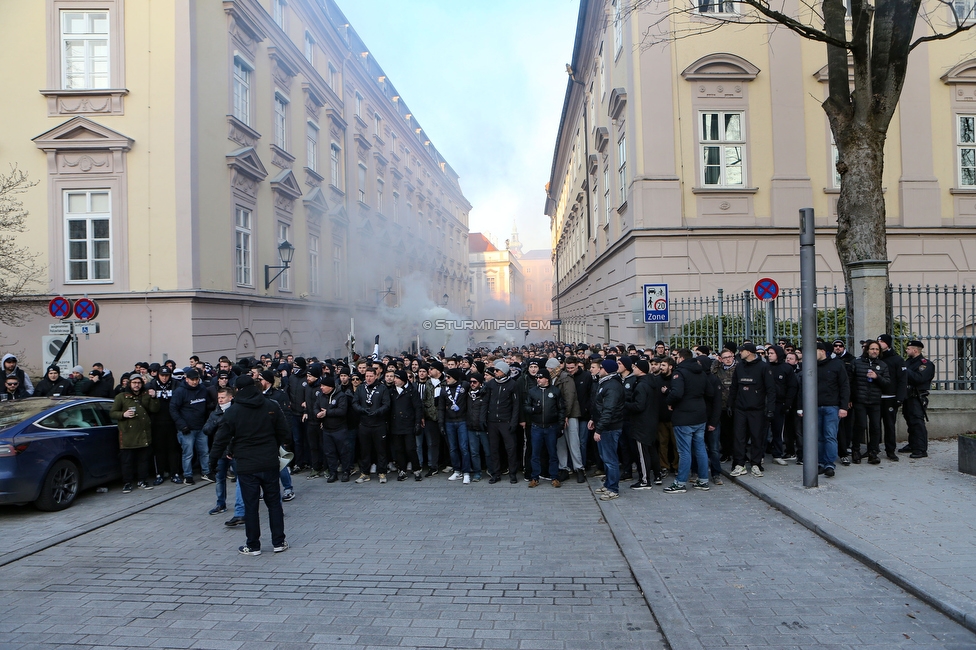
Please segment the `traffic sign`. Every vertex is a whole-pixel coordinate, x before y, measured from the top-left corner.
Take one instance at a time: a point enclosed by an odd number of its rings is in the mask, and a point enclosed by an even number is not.
[[[98,309],[97,304],[93,300],[86,298],[82,298],[75,302],[74,309],[75,316],[80,320],[85,321],[89,321],[96,317],[98,313]]]
[[[41,336],[42,350],[42,362],[46,368],[53,364],[54,359],[65,342],[65,335],[58,335],[54,336]],[[74,366],[78,365],[78,356],[77,343],[73,340],[67,347],[63,355],[57,364],[63,377],[67,377]]]
[[[87,322],[87,323],[79,325],[78,329],[78,333],[86,335],[92,334],[96,334],[100,332],[100,324],[97,322]]]
[[[58,319],[62,319],[70,317],[72,310],[72,304],[71,300],[62,296],[57,296],[49,302],[49,312],[51,316]]]
[[[761,300],[765,302],[771,302],[776,298],[779,292],[779,286],[772,278],[761,278],[756,284],[754,290],[755,295]]]
[[[562,324],[562,320],[560,319],[551,319],[550,321],[550,325],[558,326]]]
[[[643,284],[644,296],[644,323],[665,323],[669,322],[668,284]]]
[[[72,332],[72,325],[69,321],[68,323],[55,323],[49,324],[49,335],[58,336],[64,337]]]

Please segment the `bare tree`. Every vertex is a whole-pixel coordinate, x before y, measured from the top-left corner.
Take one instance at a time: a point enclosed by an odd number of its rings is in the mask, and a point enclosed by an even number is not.
[[[838,151],[837,170],[841,177],[836,245],[850,287],[850,264],[858,261],[887,259],[884,197],[882,187],[885,137],[902,92],[911,51],[923,43],[951,38],[974,27],[969,3],[958,5],[951,0],[928,0],[923,8],[920,0],[878,0],[874,5],[865,0],[826,0],[819,2],[800,0],[794,16],[787,13],[785,0],[778,0],[777,5],[765,0],[632,0],[627,12],[647,11],[656,16],[642,35],[642,49],[662,42],[705,34],[729,25],[772,24],[787,28],[802,37],[826,44],[829,95],[823,104]],[[705,20],[688,21],[679,19],[680,14],[700,14]],[[927,25],[926,34],[917,35],[915,27],[919,19]],[[960,14],[956,7],[968,7],[969,13]]]
[[[38,263],[38,255],[25,246],[18,245],[17,234],[26,231],[26,221],[29,214],[19,197],[37,184],[15,166],[11,166],[10,174],[0,174],[0,323],[10,326],[17,326],[28,320],[36,307],[36,300],[32,301],[41,285],[39,281],[46,269]]]

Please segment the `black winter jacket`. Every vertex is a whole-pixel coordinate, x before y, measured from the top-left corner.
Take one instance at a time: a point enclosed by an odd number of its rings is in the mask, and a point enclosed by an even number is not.
[[[555,426],[557,425],[561,428],[564,421],[565,411],[562,401],[561,393],[558,388],[553,386],[541,387],[537,385],[528,388],[524,403],[524,410],[532,425],[543,427]]]
[[[52,383],[46,376],[36,384],[33,396],[38,397],[44,397],[65,396],[73,394],[73,384],[70,379],[59,376],[57,380]]]
[[[405,436],[414,435],[419,431],[421,421],[423,417],[423,405],[418,393],[412,384],[407,383],[403,388],[401,393],[395,386],[390,392],[392,417],[391,432],[395,435]]]
[[[710,419],[706,405],[715,397],[715,389],[706,377],[700,364],[693,359],[686,359],[677,365],[674,370],[670,388],[667,394],[667,404],[672,407],[671,420],[674,426],[688,426],[708,423]]]
[[[865,405],[873,405],[880,404],[882,394],[886,393],[892,386],[887,364],[880,359],[873,360],[865,356],[855,358],[854,365],[855,382],[852,387],[853,401]],[[878,377],[873,380],[867,377],[867,372],[872,369]]]
[[[290,436],[290,431],[280,406],[275,402],[264,397],[254,385],[243,388],[237,393],[231,406],[225,411],[215,437],[210,453],[210,473],[215,473],[218,460],[223,457],[229,445],[233,444],[233,453],[239,474],[251,474],[261,472],[279,472],[278,449],[286,443]]]
[[[466,422],[469,431],[477,431],[482,432],[487,430],[487,393],[485,387],[481,386],[477,391],[469,389],[465,395],[467,417]]]
[[[790,408],[794,402],[798,391],[798,383],[795,368],[784,361],[783,362],[769,363],[769,367],[772,374],[776,391],[776,396],[775,400],[776,406],[779,410],[785,410]]]
[[[519,389],[516,376],[510,375],[500,382],[496,379],[489,380],[486,385],[487,417],[487,423],[506,423],[513,432],[518,425],[521,408]]]
[[[850,401],[850,387],[847,370],[843,361],[828,358],[823,360],[819,360],[817,365],[818,381],[818,406],[837,406],[842,410],[846,410]],[[798,380],[802,378],[802,373],[797,373]]]
[[[632,391],[626,394],[625,403],[625,421],[624,428],[630,437],[643,445],[650,445],[656,437],[660,388],[662,384],[659,378],[653,375],[644,375],[636,379]]]
[[[577,371],[572,377],[576,387],[576,395],[581,411],[580,419],[587,421],[591,418],[590,408],[592,388],[594,383],[592,375],[580,365]]]
[[[887,391],[883,393],[883,396],[893,396],[900,403],[906,399],[907,395],[907,385],[908,379],[906,363],[904,359],[893,350],[889,349],[881,353],[881,359],[888,367],[889,373],[891,380],[891,385]]]
[[[934,378],[935,372],[935,364],[921,355],[907,359],[906,365],[906,372],[908,376],[908,382],[909,386],[908,393],[908,397],[917,397],[921,395],[926,394],[930,391],[931,383]]]
[[[445,382],[442,387],[444,422],[462,422],[466,421],[467,407],[465,396],[468,390],[468,386],[467,382],[455,382],[453,385]]]
[[[206,388],[201,383],[192,389],[188,384],[183,383],[175,390],[169,405],[170,413],[176,425],[177,430],[182,432],[202,430],[203,426],[206,422],[209,412],[213,406]]]
[[[735,368],[729,395],[729,407],[736,411],[760,411],[768,417],[772,417],[775,408],[777,391],[772,373],[768,364],[758,356],[749,362],[740,359]]]
[[[622,430],[625,417],[625,395],[622,380],[619,374],[613,373],[601,378],[594,387],[593,409],[591,414],[595,433]]]
[[[316,397],[314,408],[316,419],[321,425],[323,430],[332,431],[346,430],[348,413],[350,409],[350,393],[335,387],[329,395],[319,392]],[[326,415],[321,419],[316,416],[324,410]]]
[[[360,426],[379,426],[387,424],[390,407],[390,397],[389,392],[382,381],[377,380],[370,386],[364,383],[359,386],[355,393],[352,405],[353,409],[360,415]]]

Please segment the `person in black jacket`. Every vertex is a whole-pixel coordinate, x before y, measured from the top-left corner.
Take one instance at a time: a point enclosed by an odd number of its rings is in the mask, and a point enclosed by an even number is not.
[[[786,454],[784,432],[787,418],[797,394],[798,384],[793,366],[786,362],[786,354],[783,348],[777,344],[767,347],[767,359],[774,382],[775,392],[775,406],[770,424],[772,453],[774,463],[781,465],[787,465],[785,458]]]
[[[454,470],[448,480],[453,481],[463,479],[463,484],[469,484],[471,480],[471,460],[466,421],[466,410],[467,404],[465,398],[467,387],[466,383],[462,381],[464,374],[460,368],[451,368],[445,372],[446,382],[442,389],[444,400],[444,420],[452,466]]]
[[[232,405],[225,413],[216,433],[209,464],[211,473],[215,473],[219,459],[224,456],[229,445],[233,444],[233,452],[238,474],[238,481],[245,507],[246,544],[238,549],[243,555],[257,555],[261,554],[259,500],[261,492],[269,512],[273,548],[275,553],[287,550],[279,477],[278,450],[289,439],[289,431],[284,414],[277,403],[263,396],[250,377],[245,375],[238,378],[236,384],[237,391]]]
[[[905,360],[892,349],[893,338],[888,334],[883,334],[878,337],[878,341],[881,347],[881,361],[887,365],[892,384],[889,390],[883,393],[881,399],[881,411],[885,449],[889,461],[898,459],[896,452],[897,442],[896,430],[898,409],[907,397],[907,374]]]
[[[191,369],[185,373],[184,382],[174,392],[169,407],[178,432],[178,439],[182,449],[183,483],[190,485],[194,484],[192,465],[193,456],[195,451],[203,472],[208,452],[208,439],[202,430],[212,406],[207,390],[201,383],[201,377],[197,370]]]
[[[467,376],[468,390],[465,396],[466,403],[468,438],[472,464],[472,481],[476,482],[481,480],[483,470],[491,475],[492,463],[492,457],[487,430],[487,401],[483,375],[473,371]],[[482,452],[485,456],[482,464]]]
[[[33,396],[38,397],[55,397],[73,394],[73,384],[69,379],[61,377],[59,365],[51,365],[48,369],[45,377],[37,383]]]
[[[649,374],[649,362],[645,360],[637,360],[633,365],[633,372],[636,382],[625,402],[625,427],[630,437],[634,440],[637,450],[638,480],[629,487],[633,489],[653,489],[652,483],[658,485],[662,484],[661,469],[658,454],[657,427],[658,423],[658,395],[662,384],[657,377]]]
[[[160,485],[168,476],[173,483],[181,484],[181,446],[178,439],[176,424],[170,411],[170,404],[178,384],[172,377],[172,372],[168,365],[163,365],[158,372],[156,377],[149,381],[146,387],[149,394],[159,400],[161,409],[156,413],[150,413],[152,432],[152,446],[155,463],[156,475],[153,485]],[[216,404],[216,393],[214,399]]]
[[[854,360],[855,381],[852,386],[855,421],[852,448],[856,459],[860,454],[860,443],[866,427],[869,431],[868,444],[868,463],[873,464],[880,464],[879,458],[881,435],[881,407],[882,395],[893,387],[887,365],[880,360],[881,350],[878,341],[869,341],[865,347],[865,355]],[[897,459],[893,445],[889,455]]]
[[[540,372],[535,376],[538,385],[528,388],[524,401],[524,410],[531,426],[531,473],[529,487],[533,488],[538,486],[541,473],[541,457],[543,445],[548,449],[549,463],[549,475],[552,479],[553,487],[559,488],[561,484],[558,478],[558,457],[556,451],[556,442],[558,431],[564,424],[565,413],[561,393],[557,387],[550,386],[550,375],[546,372]]]
[[[668,495],[687,492],[686,484],[690,476],[692,453],[696,459],[699,475],[693,487],[700,490],[709,490],[708,475],[709,462],[705,442],[705,430],[710,422],[714,425],[718,420],[717,409],[710,417],[706,404],[720,405],[720,399],[716,399],[715,388],[706,378],[699,363],[695,361],[691,349],[683,348],[677,351],[677,365],[673,371],[673,376],[666,400],[671,412],[671,419],[679,453],[679,468],[674,482],[664,490]]]
[[[416,450],[415,437],[419,431],[423,413],[423,405],[415,388],[410,384],[405,370],[396,370],[394,374],[394,386],[391,392],[391,410],[392,416],[391,425],[392,447],[394,459],[398,472],[397,481],[407,480],[407,463],[411,465],[415,481],[422,481],[421,465]]]
[[[770,367],[757,354],[757,348],[753,343],[746,341],[739,347],[740,361],[735,367],[728,402],[734,413],[733,420],[734,431],[733,468],[730,475],[734,477],[745,475],[747,471],[745,465],[748,459],[752,464],[752,476],[762,477],[766,443],[766,435],[775,410],[776,389]],[[746,455],[747,443],[749,447],[749,459]]]
[[[601,362],[598,382],[594,388],[591,412],[591,419],[588,423],[588,428],[594,432],[594,439],[597,443],[604,465],[606,474],[601,492],[601,500],[608,501],[619,497],[620,468],[617,452],[620,437],[624,422],[624,390],[622,380],[617,372],[618,362],[607,359]]]
[[[319,391],[323,370],[321,364],[313,363],[308,366],[306,373],[306,380],[303,385],[303,393],[302,402],[303,406],[304,442],[310,469],[309,478],[317,478],[324,475],[324,462],[321,446],[321,429],[314,412],[314,404],[315,398]]]
[[[838,434],[839,422],[848,416],[847,407],[850,403],[850,387],[847,371],[842,360],[828,357],[828,344],[819,342],[817,354],[817,387],[818,409],[816,416],[818,420],[818,464],[820,472],[829,477],[834,477],[838,450]],[[813,452],[805,452],[805,462],[809,462]],[[796,415],[803,417],[803,410],[799,409]],[[801,381],[800,389],[802,392],[802,375],[797,374]]]
[[[906,372],[908,376],[908,390],[903,412],[908,426],[908,445],[902,449],[903,453],[907,451],[911,453],[910,457],[914,459],[927,457],[927,430],[926,426],[928,399],[931,383],[935,375],[935,363],[923,356],[923,343],[918,340],[912,340],[907,344],[906,351],[908,358],[906,362]]]
[[[386,483],[386,470],[387,466],[386,449],[387,424],[390,407],[390,394],[372,366],[367,368],[365,374],[365,382],[358,387],[352,402],[352,407],[360,416],[358,439],[360,455],[360,475],[356,480],[357,484],[370,481],[371,454],[375,453],[379,482]]]
[[[714,394],[710,400],[705,402],[708,413],[719,413],[718,419],[707,423],[705,433],[706,448],[708,452],[710,481],[712,485],[723,485],[721,462],[721,442],[720,437],[721,433],[723,386],[722,381],[712,373],[713,368],[722,364],[710,358],[704,350],[709,350],[706,345],[697,348],[702,351],[695,359],[701,366],[706,379],[711,384]]]
[[[491,471],[492,477],[488,483],[494,484],[501,480],[500,460],[501,444],[503,440],[508,461],[510,483],[517,484],[518,463],[516,434],[519,421],[521,403],[518,382],[519,370],[511,368],[505,361],[499,359],[494,362],[492,370],[494,377],[485,385],[487,408],[486,422],[492,462]]]
[[[855,450],[852,443],[854,431],[854,417],[840,419],[837,435],[837,444],[839,455],[844,458],[843,463],[850,464],[844,460],[852,459],[856,462],[860,462],[859,444]],[[828,356],[842,363],[847,374],[849,388],[853,398],[854,368],[854,355],[846,349],[846,343],[841,339],[835,339],[832,344],[833,353],[828,350]],[[853,403],[849,403],[844,407],[848,412],[853,412]]]
[[[350,393],[336,386],[336,381],[331,377],[325,377],[321,379],[320,391],[316,397],[314,405],[315,418],[322,428],[322,449],[329,475],[327,482],[333,483],[339,480],[339,467],[341,462],[343,482],[349,482],[352,462],[352,451],[348,445],[347,417],[350,406]]]

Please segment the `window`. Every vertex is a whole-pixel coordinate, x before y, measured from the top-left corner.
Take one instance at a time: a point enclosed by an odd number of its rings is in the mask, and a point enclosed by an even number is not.
[[[309,293],[312,295],[318,295],[320,291],[319,246],[319,237],[313,235],[309,235],[308,243],[309,253]]]
[[[343,257],[343,249],[342,245],[338,243],[334,243],[333,250],[333,294],[335,298],[342,298],[343,294],[342,287],[342,275],[344,270]]]
[[[318,126],[311,122],[307,122],[306,150],[307,166],[311,171],[317,171],[317,153],[319,129]]]
[[[616,60],[622,50],[623,41],[622,32],[622,25],[621,12],[619,4],[620,0],[616,0],[614,3],[614,19],[613,23],[614,35],[614,59]]]
[[[331,184],[338,189],[342,189],[341,180],[341,150],[337,143],[332,142],[330,146],[330,180]]]
[[[358,167],[358,200],[363,203],[365,203],[366,193],[366,180],[367,170],[364,164],[360,164]]]
[[[599,220],[600,214],[599,191],[599,187],[597,181],[594,181],[592,189],[592,204],[591,208],[592,218]]]
[[[702,181],[704,186],[713,186],[740,187],[744,185],[744,147],[743,112],[703,112],[701,116]]]
[[[374,136],[381,136],[381,118],[378,113],[374,113]]]
[[[622,206],[626,201],[627,186],[626,177],[626,137],[622,135],[618,143],[618,173],[619,199],[618,203]]]
[[[382,214],[384,206],[383,202],[384,196],[385,182],[380,178],[376,178],[376,210]]]
[[[610,200],[610,176],[609,165],[604,170],[604,207],[605,211],[604,224],[609,226],[612,208]],[[600,218],[598,214],[596,218]]]
[[[968,115],[959,115],[958,120],[957,143],[959,167],[959,187],[976,187],[976,116]]]
[[[277,243],[279,245],[286,241],[290,241],[290,225],[284,222],[278,222]],[[284,269],[278,279],[278,289],[282,291],[291,291],[290,280],[290,269]],[[280,265],[283,263],[279,260],[275,265]]]
[[[391,154],[397,157],[397,151],[398,137],[395,132],[391,132]]]
[[[706,14],[734,14],[736,12],[733,0],[698,0],[698,7],[699,13]]]
[[[357,92],[355,95],[355,115],[361,118],[362,114],[362,109],[363,97]]]
[[[399,223],[399,193],[393,192],[392,218],[394,223]]]
[[[247,286],[252,286],[251,218],[251,211],[243,208],[237,207],[236,212],[236,233],[235,237],[236,243],[236,280],[238,285]]]
[[[952,6],[954,14],[954,19],[961,23],[972,22],[976,17],[976,1],[972,0],[953,0]],[[850,8],[848,11],[850,16]]]
[[[110,87],[109,13],[105,11],[80,12],[76,11],[61,11],[62,88],[67,89],[106,89]]]
[[[491,295],[495,292],[496,283],[496,279],[492,276],[487,276],[486,281],[487,290]]]
[[[314,46],[315,42],[311,35],[307,32],[305,32],[304,41],[304,56],[308,62],[314,65]]]
[[[66,233],[67,282],[112,282],[110,193],[106,190],[90,190],[88,191],[70,191],[65,193],[64,203],[65,207]]]
[[[273,0],[273,20],[280,28],[284,29],[284,0]]]
[[[337,70],[331,63],[328,65],[327,82],[330,88],[335,92],[337,88]]]
[[[233,116],[245,124],[250,125],[250,77],[252,70],[251,66],[244,61],[241,57],[235,57],[234,62],[233,97]]]
[[[287,110],[288,100],[279,93],[276,92],[274,106],[274,144],[284,151],[288,150],[287,141]]]

